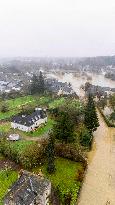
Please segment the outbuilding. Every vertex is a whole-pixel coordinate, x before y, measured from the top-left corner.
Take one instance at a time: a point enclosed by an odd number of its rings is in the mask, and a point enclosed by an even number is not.
[[[4,198],[4,200],[3,204],[6,205],[49,205],[49,201],[51,193],[51,182],[43,177],[44,176],[37,175],[30,172],[24,171],[23,171],[21,175],[17,181],[14,184]]]

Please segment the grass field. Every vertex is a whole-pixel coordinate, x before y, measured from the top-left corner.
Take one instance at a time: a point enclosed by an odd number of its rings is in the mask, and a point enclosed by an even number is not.
[[[15,153],[18,155],[22,152],[27,148],[29,148],[30,145],[34,143],[36,142],[34,142],[30,140],[31,141],[27,140],[29,141],[24,140],[20,140],[20,141],[13,142],[7,141],[3,142],[5,141],[1,142],[0,147],[1,145],[0,150],[1,152],[1,149],[4,150],[3,153],[5,152],[5,154],[10,154],[8,156],[13,153],[15,156]],[[10,153],[11,150],[12,153]]]
[[[36,106],[41,106],[45,105],[50,102],[51,102],[51,98],[47,96],[43,97],[35,96],[30,96],[32,95],[18,98],[5,101],[8,106],[9,111],[8,111],[4,113],[0,112],[0,120],[5,119],[12,117],[12,116],[17,114],[21,112],[25,105],[26,107],[29,106],[30,106],[34,108]],[[2,102],[1,104],[3,104]]]
[[[46,165],[42,166],[41,168],[43,173],[52,183],[55,187],[59,189],[61,199],[63,202],[65,195],[67,195],[69,193],[72,195],[73,205],[77,197],[77,194],[79,190],[81,183],[76,180],[76,178],[78,170],[79,170],[83,169],[82,164],[78,162],[73,162],[73,161],[62,158],[58,158],[55,160],[56,170],[54,174],[48,174],[46,169]],[[39,170],[38,168],[34,168],[33,171],[37,173],[39,172]]]
[[[41,96],[43,97],[33,95],[29,95],[29,96],[20,97],[15,99],[7,100],[6,103],[8,104],[9,108],[9,109],[18,108],[19,108],[24,105],[31,105],[35,106],[33,105],[39,105],[37,104],[41,105],[45,104],[51,101],[51,98],[48,96]]]
[[[49,108],[54,108],[64,104],[66,100],[64,97],[60,97],[62,98],[56,99],[50,103],[49,104]]]
[[[9,111],[8,111],[4,113],[0,112],[0,119],[5,119],[9,118],[14,115],[18,114],[22,108],[20,107],[23,105],[25,105],[35,103],[35,100],[33,96],[24,96],[26,97],[15,98],[17,99],[6,100],[5,102],[8,106]],[[2,102],[1,102],[0,106],[4,103]]]
[[[5,101],[5,102],[8,106],[9,111],[5,112],[6,113],[0,112],[0,120],[9,118],[21,112],[24,107],[26,106],[26,107],[30,106],[34,108],[34,107],[38,106],[40,107],[49,105],[50,108],[53,108],[58,106],[62,104],[65,100],[63,97],[59,99],[57,99],[55,100],[48,96],[42,96],[44,97],[37,96],[33,96],[29,95],[29,96],[22,97],[14,99],[8,100]],[[1,102],[0,104],[0,108],[2,106],[4,102]]]
[[[10,146],[12,150],[14,150],[18,153],[23,152],[23,150],[24,150],[28,147],[29,149],[29,145],[33,144],[34,142],[33,141],[29,141],[21,140],[22,141],[10,142]]]
[[[11,127],[11,123],[10,122],[6,122],[1,124],[0,125],[0,131],[1,133],[5,133],[9,132]]]
[[[17,171],[7,170],[1,170],[0,173],[0,205],[4,204],[2,202],[3,198],[12,184],[17,180],[18,176],[18,172]]]

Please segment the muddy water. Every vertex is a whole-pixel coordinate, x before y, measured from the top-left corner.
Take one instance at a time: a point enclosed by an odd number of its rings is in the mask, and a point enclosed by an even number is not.
[[[94,134],[95,138],[93,145],[92,151],[89,153],[88,158],[88,168],[81,192],[80,197],[78,203],[78,205],[115,205],[115,128],[108,128],[107,126],[100,115],[99,113],[99,116],[100,126]]]
[[[56,78],[60,81],[63,82],[68,82],[68,83],[70,82],[74,91],[80,96],[83,97],[84,95],[84,93],[82,89],[80,89],[81,85],[84,85],[87,81],[87,76],[83,76],[79,75],[80,76],[76,76],[72,73],[66,73],[63,75],[60,73],[57,73],[53,74],[49,74],[46,76]],[[88,80],[91,84],[100,86],[105,87],[115,88],[115,81],[113,81],[104,77],[105,76],[101,74],[97,74],[87,73],[89,77],[90,76],[91,76],[91,80]]]

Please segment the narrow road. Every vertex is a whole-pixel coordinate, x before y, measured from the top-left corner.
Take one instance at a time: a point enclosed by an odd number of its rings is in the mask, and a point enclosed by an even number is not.
[[[115,128],[109,128],[105,123],[101,115],[98,113],[99,118],[100,126],[94,134],[95,137],[94,140],[92,151],[89,153],[88,158],[88,167],[84,181],[78,202],[78,205],[115,205]]]

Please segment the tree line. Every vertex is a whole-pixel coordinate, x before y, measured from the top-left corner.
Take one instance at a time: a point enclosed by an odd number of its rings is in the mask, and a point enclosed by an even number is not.
[[[66,107],[61,110],[58,110],[58,114],[55,116],[57,116],[55,119],[55,123],[51,132],[49,135],[49,142],[47,148],[47,160],[48,158],[47,165],[47,170],[49,173],[53,173],[55,170],[55,154],[54,149],[55,141],[59,140],[60,141],[63,143],[67,144],[68,143],[74,143],[76,137],[75,132],[75,128],[77,124],[78,116],[80,116],[80,113],[77,113],[74,108],[74,110],[70,110]],[[89,94],[86,106],[85,105],[84,116],[83,122],[84,120],[84,125],[86,128],[81,131],[80,136],[80,142],[82,146],[91,147],[91,145],[93,137],[93,132],[97,129],[99,125],[99,121],[98,118],[94,101],[93,96]]]

